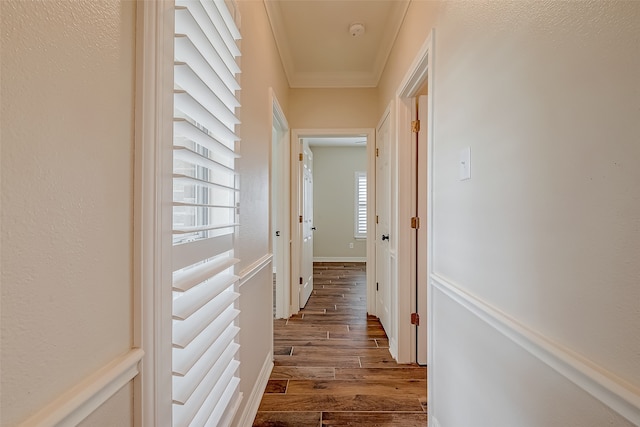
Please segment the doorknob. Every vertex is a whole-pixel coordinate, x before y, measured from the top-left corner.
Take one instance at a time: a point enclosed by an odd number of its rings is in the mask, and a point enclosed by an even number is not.
[[[280,231],[276,231],[275,234],[276,237],[279,237],[280,235]]]
[[[315,231],[316,229],[315,225],[314,227],[311,227],[311,230]]]
[[[389,236],[388,234],[386,235],[382,235],[382,241],[387,240],[389,240]]]

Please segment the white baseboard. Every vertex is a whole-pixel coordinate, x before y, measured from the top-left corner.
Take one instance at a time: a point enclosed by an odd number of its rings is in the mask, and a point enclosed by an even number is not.
[[[433,287],[488,324],[535,357],[566,378],[587,393],[599,400],[614,411],[634,424],[640,426],[640,389],[614,374],[603,367],[592,362],[585,357],[548,339],[544,336],[532,330],[493,306],[460,288],[456,285],[437,275],[431,274],[431,283]]]
[[[366,262],[368,258],[364,257],[314,257],[312,262]]]
[[[251,427],[255,418],[263,395],[265,390],[274,365],[272,352],[269,352],[266,358],[256,382],[252,390],[239,421],[238,426],[243,427]]]

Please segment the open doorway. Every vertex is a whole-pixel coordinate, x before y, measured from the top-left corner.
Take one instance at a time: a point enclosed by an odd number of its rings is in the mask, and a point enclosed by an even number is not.
[[[374,310],[369,309],[370,293],[373,277],[369,270],[373,263],[369,262],[374,252],[369,248],[370,243],[366,233],[367,228],[371,229],[373,213],[373,186],[371,168],[373,153],[373,129],[325,130],[297,130],[293,129],[291,141],[291,270],[292,283],[291,287],[292,301],[299,301],[298,305],[290,307],[294,315],[304,304],[306,294],[309,290],[308,272],[312,272],[314,259],[321,262],[362,261],[367,263],[367,279],[368,313],[375,314]],[[355,169],[345,157],[353,156],[359,150],[362,158]],[[360,188],[360,205],[356,196]]]
[[[273,257],[273,310],[275,318],[288,318],[290,314],[290,270],[289,266],[290,250],[289,206],[290,202],[289,183],[290,178],[289,159],[289,130],[287,121],[277,100],[271,91],[272,107],[272,140],[270,184],[271,227],[270,238]]]

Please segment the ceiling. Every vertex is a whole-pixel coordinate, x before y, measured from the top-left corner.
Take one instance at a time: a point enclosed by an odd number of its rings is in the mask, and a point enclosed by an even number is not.
[[[265,5],[275,39],[289,83],[292,88],[321,88],[376,87],[408,7],[409,0],[264,0]],[[365,28],[364,35],[352,36],[349,30],[353,23],[363,24]]]

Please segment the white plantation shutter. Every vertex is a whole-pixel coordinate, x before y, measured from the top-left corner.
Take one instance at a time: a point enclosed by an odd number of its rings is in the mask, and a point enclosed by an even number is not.
[[[173,426],[229,426],[239,402],[237,319],[238,278],[234,273],[234,266],[238,261],[234,256],[234,235],[237,219],[238,182],[235,170],[235,144],[239,139],[235,133],[235,126],[240,123],[235,114],[239,104],[236,95],[240,88],[235,77],[240,71],[235,59],[241,55],[236,43],[240,36],[232,14],[223,0],[175,0],[175,17],[173,201],[173,337],[172,371]]]
[[[355,238],[366,238],[367,230],[367,179],[366,172],[355,172]]]

